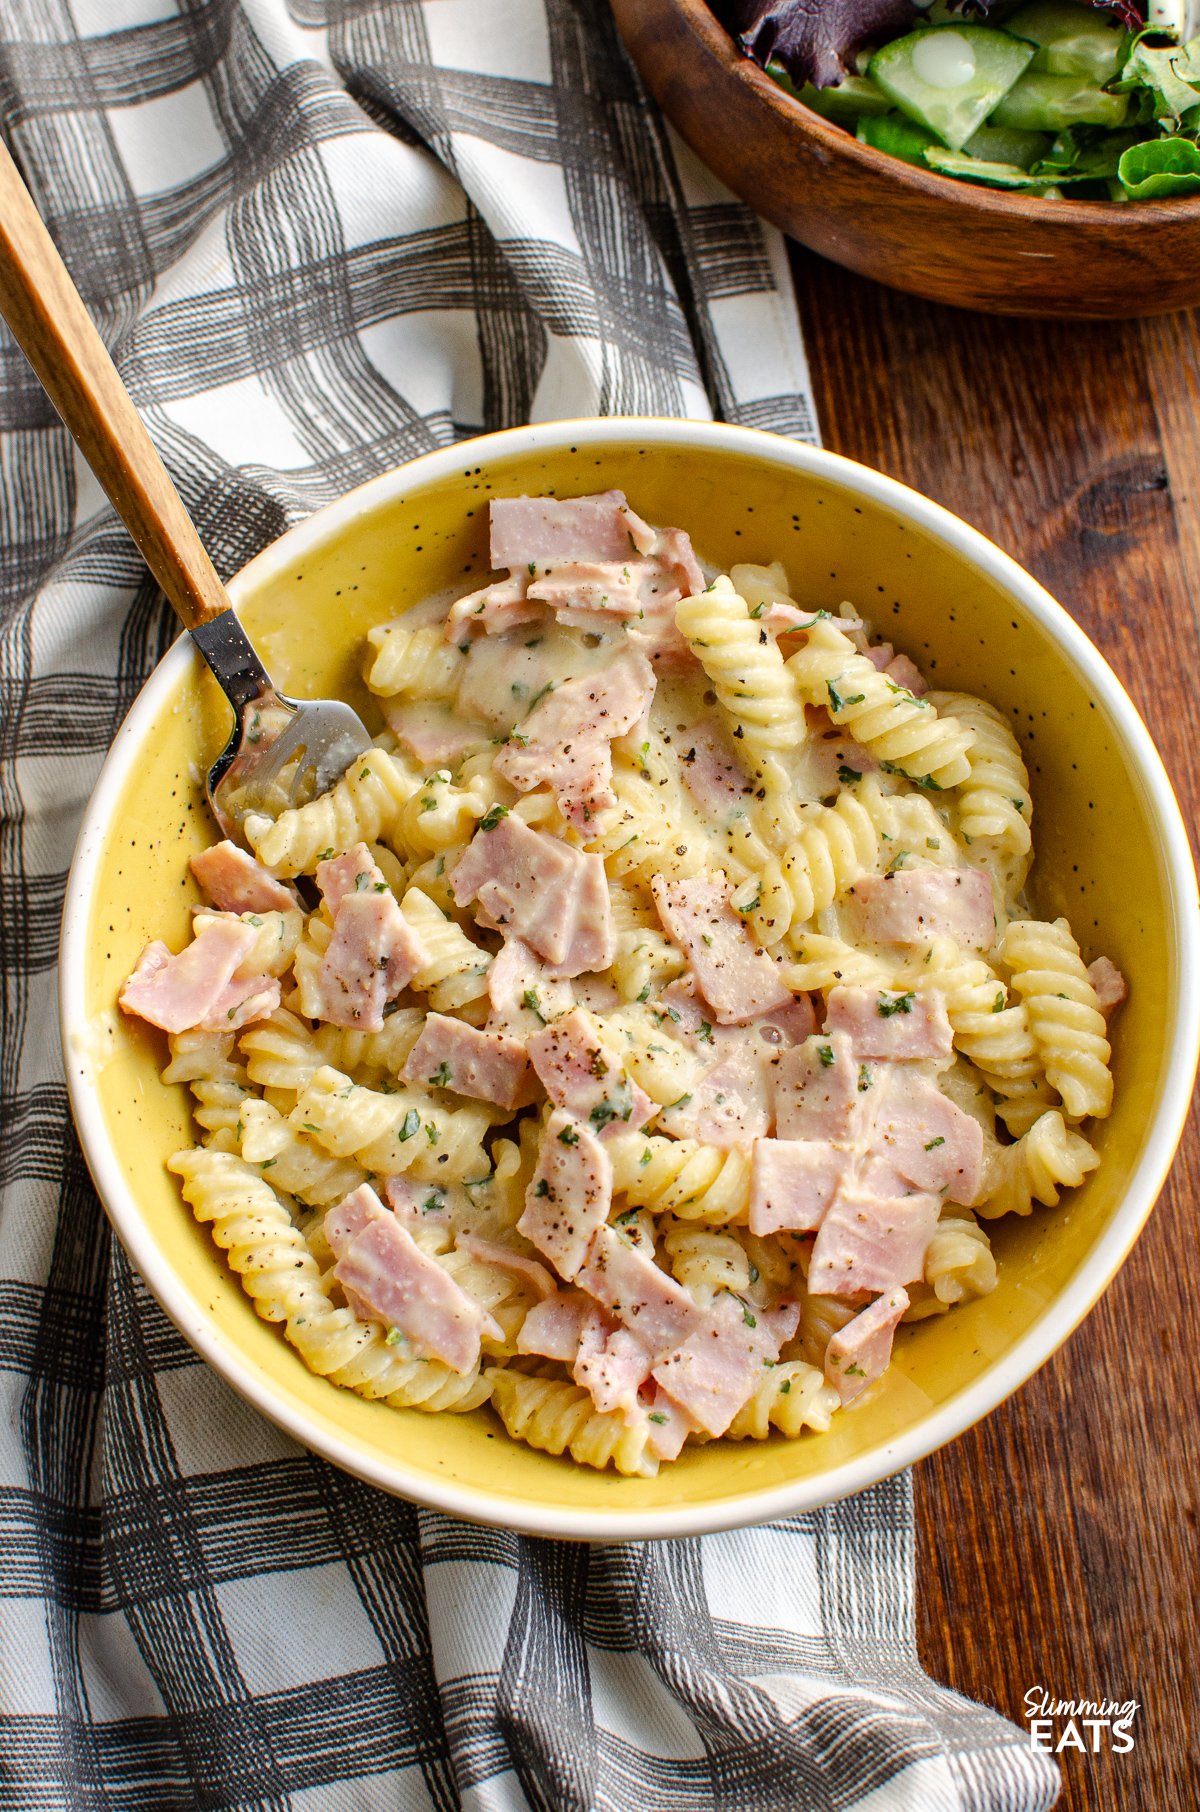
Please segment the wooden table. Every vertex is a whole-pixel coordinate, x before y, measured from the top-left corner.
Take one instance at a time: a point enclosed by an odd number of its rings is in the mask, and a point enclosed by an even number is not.
[[[981,1425],[917,1468],[919,1646],[930,1673],[1022,1723],[1026,1689],[1042,1685],[1055,1699],[1138,1699],[1131,1754],[1063,1752],[1063,1807],[1075,1812],[1192,1812],[1200,1806],[1200,1570],[1197,1517],[1200,1494],[1200,1130],[1194,1112],[1169,1185],[1130,1260],[1081,1329],[1029,1384]],[[1110,325],[989,319],[939,307],[881,288],[797,249],[794,268],[826,445],[913,485],[982,530],[1035,574],[1084,627],[1120,676],[1152,732],[1191,824],[1200,795],[1200,318],[1186,315]]]

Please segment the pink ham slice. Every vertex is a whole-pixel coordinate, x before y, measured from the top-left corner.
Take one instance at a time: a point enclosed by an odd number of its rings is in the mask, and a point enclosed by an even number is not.
[[[702,723],[693,727],[686,740],[686,745],[678,750],[681,775],[686,789],[703,816],[715,824],[723,824],[733,808],[738,807],[752,789],[730,746],[713,726]]]
[[[655,1103],[627,1075],[619,1055],[599,1038],[585,1015],[577,1008],[528,1039],[526,1047],[533,1068],[554,1105],[592,1126],[599,1134],[611,1126],[614,1130],[636,1131],[656,1113]]]
[[[1128,988],[1124,977],[1108,957],[1103,956],[1098,958],[1088,966],[1087,975],[1096,993],[1099,1008],[1107,1019],[1127,998]]]
[[[200,1024],[200,1029],[233,1032],[267,1017],[277,1009],[281,1002],[281,984],[277,978],[259,975],[240,979],[236,978],[229,983]]]
[[[685,953],[698,989],[721,1024],[742,1024],[790,1003],[791,997],[771,959],[754,947],[746,927],[729,906],[729,888],[726,881],[697,877],[672,882],[657,874],[651,881],[655,900],[664,929]]]
[[[577,1274],[578,1283],[632,1333],[651,1356],[657,1358],[672,1351],[706,1324],[708,1317],[684,1289],[652,1260],[609,1226],[603,1224],[595,1234],[586,1261]]]
[[[693,1084],[689,1094],[681,1102],[661,1111],[660,1123],[673,1137],[688,1138],[722,1149],[747,1146],[767,1133],[770,1123],[768,1071],[772,1057],[747,1041],[701,1075]]]
[[[140,1017],[169,1032],[182,1032],[202,1025],[229,988],[235,973],[255,943],[255,928],[236,918],[213,917],[182,952],[174,956],[160,940],[147,945],[119,994],[119,1004],[124,1012]]]
[[[909,691],[916,697],[924,696],[928,689],[927,683],[919,670],[907,655],[897,654],[890,642],[867,647],[863,652],[873,665],[897,686]]]
[[[657,683],[648,661],[639,654],[623,654],[598,673],[569,680],[542,699],[494,759],[494,769],[522,793],[548,782],[566,819],[580,829],[616,802],[612,787],[611,740],[628,734],[647,714]]]
[[[498,1335],[496,1325],[435,1260],[424,1254],[395,1216],[371,1217],[350,1241],[334,1267],[334,1275],[350,1297],[367,1307],[370,1317],[405,1334],[421,1356],[436,1359],[462,1375],[469,1372],[479,1363],[481,1335]]]
[[[404,988],[427,960],[422,943],[405,918],[387,885],[383,892],[347,893],[336,907],[332,937],[315,973],[319,1017],[333,1025],[369,1032],[383,1029],[385,1005]]]
[[[625,1328],[617,1326],[602,1311],[594,1309],[583,1325],[572,1373],[575,1382],[588,1390],[597,1409],[603,1413],[618,1412],[630,1419],[637,1411],[639,1389],[650,1374],[651,1359],[641,1341]]]
[[[850,1165],[848,1155],[826,1141],[760,1138],[753,1147],[749,1221],[751,1233],[765,1235],[785,1230],[808,1232],[818,1229]]]
[[[909,1305],[909,1296],[903,1288],[896,1288],[879,1297],[830,1338],[824,1365],[826,1383],[839,1393],[843,1406],[854,1399],[885,1371],[890,1361],[895,1330]]]
[[[388,891],[386,880],[374,860],[366,844],[360,841],[338,855],[318,863],[315,877],[325,903],[332,916],[346,897],[357,894]]]
[[[815,1034],[781,1054],[774,1069],[774,1098],[777,1136],[782,1140],[849,1142],[852,1137],[860,1096],[859,1082],[863,1080],[848,1033]]]
[[[659,531],[654,539],[652,551],[678,585],[682,596],[696,596],[705,589],[707,581],[696,557],[688,534],[681,529],[669,527]]]
[[[809,1269],[808,1288],[813,1295],[848,1296],[886,1292],[922,1277],[926,1252],[940,1215],[940,1198],[919,1192],[902,1197],[884,1197],[860,1182],[842,1186],[827,1211],[817,1234]]]
[[[381,698],[380,703],[389,728],[403,747],[425,768],[456,767],[467,754],[484,748],[490,740],[488,731],[481,725],[460,719],[446,706],[432,702],[397,698]]]
[[[491,1009],[486,1029],[524,1037],[569,1011],[574,1003],[574,992],[570,982],[554,977],[537,956],[519,937],[508,937],[488,971],[488,992]]]
[[[605,627],[605,619],[645,621],[646,615],[673,608],[681,596],[679,586],[673,582],[657,560],[630,558],[622,562],[573,561],[550,564],[541,576],[529,582],[529,597],[551,608],[561,623],[587,630]]]
[[[984,951],[994,944],[995,928],[992,885],[989,875],[981,869],[958,869],[929,866],[864,877],[845,892],[845,908],[858,938],[874,943],[903,946],[924,944],[940,937],[950,938],[962,948]]]
[[[587,854],[529,827],[514,813],[495,818],[489,813],[449,877],[457,905],[462,906],[476,899],[492,925],[530,945],[563,978],[609,967],[616,951],[607,878],[601,856]]]
[[[363,1184],[337,1204],[326,1210],[323,1223],[325,1236],[336,1259],[340,1259],[348,1250],[353,1241],[371,1220],[393,1217],[370,1184]]]
[[[795,1304],[771,1317],[757,1315],[733,1298],[723,1296],[707,1317],[704,1324],[654,1366],[653,1378],[702,1430],[717,1438],[724,1432],[761,1381],[764,1362],[776,1360],[782,1340],[794,1333],[800,1311]]]
[[[296,909],[297,899],[293,891],[278,880],[249,853],[227,839],[191,856],[189,866],[201,886],[218,909],[238,913],[263,913],[274,910],[288,911]]]
[[[537,1164],[526,1194],[525,1207],[516,1227],[549,1260],[563,1278],[573,1279],[582,1266],[596,1231],[604,1226],[611,1208],[613,1173],[609,1156],[585,1123],[561,1109],[551,1114],[542,1137]]]
[[[952,1052],[952,1032],[942,995],[931,993],[918,995],[911,991],[881,991],[860,987],[838,986],[828,994],[826,1034],[841,1032],[849,1037],[856,1059],[886,1059],[901,1061],[949,1057]]]
[[[493,568],[527,574],[531,564],[540,569],[554,562],[577,560],[620,563],[647,548],[647,526],[628,509],[623,492],[614,490],[571,499],[526,496],[492,500],[490,508],[490,555]]]
[[[430,1012],[401,1072],[404,1080],[421,1085],[448,1088],[461,1095],[494,1103],[511,1110],[528,1104],[537,1097],[532,1070],[523,1044],[502,1034],[484,1032],[454,1018]]]
[[[517,1337],[518,1352],[573,1363],[579,1348],[583,1328],[595,1311],[595,1305],[581,1292],[558,1292],[533,1306],[525,1317]]]
[[[456,1247],[481,1261],[507,1271],[532,1291],[540,1299],[547,1299],[556,1294],[557,1287],[556,1281],[546,1267],[536,1261],[501,1244],[473,1234],[459,1234],[456,1240]]]
[[[873,1121],[865,1139],[867,1158],[864,1179],[887,1194],[903,1194],[908,1187],[967,1205],[976,1199],[982,1179],[983,1137],[981,1125],[947,1098],[928,1079],[901,1066],[888,1066],[884,1089],[872,1091]]]
[[[677,1458],[689,1435],[699,1431],[699,1424],[656,1383],[653,1396],[647,1407],[647,1448],[653,1457],[664,1462]]]
[[[527,597],[528,575],[523,571],[491,583],[453,603],[446,617],[444,632],[446,641],[458,643],[479,633],[501,634],[520,625],[541,620],[546,616],[545,607]]]

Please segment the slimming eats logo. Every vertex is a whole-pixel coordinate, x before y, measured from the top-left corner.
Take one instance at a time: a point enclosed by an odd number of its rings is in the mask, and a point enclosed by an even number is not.
[[[1106,1749],[1119,1756],[1134,1749],[1133,1720],[1139,1708],[1139,1701],[1082,1701],[1054,1699],[1042,1686],[1029,1688],[1024,1697],[1025,1720],[1029,1726],[1031,1748],[1058,1754],[1068,1749],[1097,1754]]]

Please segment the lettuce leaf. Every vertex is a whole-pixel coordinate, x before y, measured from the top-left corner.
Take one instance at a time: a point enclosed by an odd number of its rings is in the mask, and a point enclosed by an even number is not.
[[[1126,193],[1133,199],[1153,199],[1200,193],[1200,148],[1193,141],[1178,137],[1168,137],[1144,142],[1128,148],[1119,159],[1118,174]]]

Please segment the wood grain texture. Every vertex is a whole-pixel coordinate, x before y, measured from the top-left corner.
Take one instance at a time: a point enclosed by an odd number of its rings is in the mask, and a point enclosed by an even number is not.
[[[1083,1326],[1041,1372],[988,1420],[917,1468],[920,1648],[935,1676],[1021,1720],[1025,1690],[1042,1685],[1054,1698],[1137,1698],[1136,1748],[1128,1755],[1063,1753],[1063,1807],[1072,1812],[1187,1812],[1200,1805],[1198,1640],[1200,1449],[1196,1356],[1200,1348],[1196,1207],[1200,1194],[1200,1127],[1194,1114],[1170,1182],[1130,1260]],[[1091,324],[988,322],[882,289],[797,250],[795,270],[826,445],[911,483],[979,527],[1039,577],[1100,645],[1145,716],[1193,828],[1200,799],[1200,321],[1192,314],[1155,322]]]
[[[651,91],[680,133],[731,188],[798,241],[851,269],[933,300],[1004,314],[1113,318],[1200,304],[1200,198],[1126,207],[1006,194],[938,176],[876,151],[800,105],[737,49],[704,0],[610,0],[621,34]]]
[[[0,310],[53,403],[185,627],[196,628],[230,609],[230,600],[135,407],[5,147],[0,142]]]

